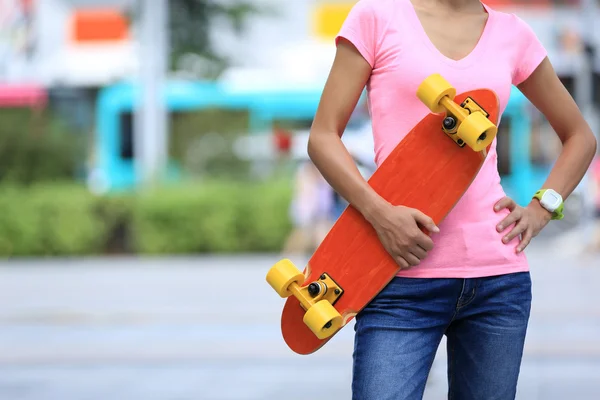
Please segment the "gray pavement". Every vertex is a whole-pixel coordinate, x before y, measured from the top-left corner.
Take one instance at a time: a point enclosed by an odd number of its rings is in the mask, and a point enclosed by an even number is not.
[[[350,399],[352,328],[348,326],[324,348],[312,356],[297,356],[285,346],[278,329],[280,308],[283,303],[264,281],[265,272],[279,257],[275,255],[144,259],[146,258],[116,258],[61,260],[25,260],[0,263],[0,400],[242,400],[327,398]],[[534,303],[517,398],[526,400],[557,399],[597,400],[600,396],[600,255],[580,255],[577,236],[539,239],[528,250],[534,282]],[[426,400],[443,399],[446,391],[444,353],[441,347],[425,395]],[[293,259],[300,264],[305,260]]]

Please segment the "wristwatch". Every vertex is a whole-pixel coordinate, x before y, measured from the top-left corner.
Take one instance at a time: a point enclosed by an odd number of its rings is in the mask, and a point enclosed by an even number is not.
[[[561,195],[555,191],[551,189],[542,189],[537,191],[533,197],[539,200],[541,206],[552,214],[552,220],[559,220],[563,219],[564,203]]]

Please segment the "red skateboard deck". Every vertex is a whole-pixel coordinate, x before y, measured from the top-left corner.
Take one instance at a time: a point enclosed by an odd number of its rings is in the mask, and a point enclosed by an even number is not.
[[[383,247],[374,229],[357,210],[350,205],[343,213],[310,259],[304,271],[304,282],[297,284],[298,289],[306,293],[310,284],[326,278],[320,281],[329,285],[328,300],[342,317],[341,327],[320,340],[303,320],[307,312],[298,297],[288,292],[281,319],[281,327],[284,340],[293,351],[300,354],[309,354],[318,350],[372,300],[394,277],[399,271],[399,267]],[[466,145],[462,147],[441,129],[446,115],[430,113],[413,128],[369,179],[369,183],[375,191],[392,204],[419,209],[439,224],[451,210],[474,180],[486,157],[489,144],[479,152]],[[498,117],[498,98],[494,92],[483,89],[463,93],[454,98],[455,105],[472,100],[488,114],[488,120],[496,125]],[[333,293],[334,285],[336,290],[335,299]]]

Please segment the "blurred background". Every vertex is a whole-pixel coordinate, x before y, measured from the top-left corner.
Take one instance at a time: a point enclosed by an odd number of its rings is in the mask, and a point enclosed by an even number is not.
[[[333,39],[355,0],[0,0],[0,317],[0,400],[303,399],[309,389],[320,398],[344,399],[350,396],[352,330],[349,326],[314,356],[297,356],[286,347],[278,330],[282,301],[263,280],[269,267],[284,255],[302,267],[347,204],[335,194],[306,157],[307,136],[335,50]],[[528,249],[534,282],[534,303],[519,389],[519,399],[600,399],[600,166],[599,159],[567,202],[566,219],[551,224]],[[595,132],[599,132],[600,74],[598,3],[592,0],[487,0],[490,6],[519,15],[530,24],[547,49],[557,72],[578,103]],[[543,182],[561,146],[544,117],[514,88],[498,136],[499,167],[506,192],[524,206]],[[370,120],[364,99],[357,107],[343,138],[365,178],[374,171]],[[445,398],[444,352],[442,345],[428,384],[426,399]]]

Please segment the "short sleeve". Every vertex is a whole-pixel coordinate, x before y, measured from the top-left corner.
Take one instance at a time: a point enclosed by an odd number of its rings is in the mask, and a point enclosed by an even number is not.
[[[373,0],[359,0],[353,7],[349,13],[338,35],[335,39],[336,46],[342,37],[352,43],[369,64],[374,68],[376,56],[377,28],[376,12],[373,6]]]
[[[517,29],[514,31],[518,32],[516,39],[518,46],[518,53],[516,59],[516,63],[513,75],[513,83],[515,86],[520,84],[528,78],[547,56],[547,51],[539,40],[535,33],[529,25],[516,16]]]

